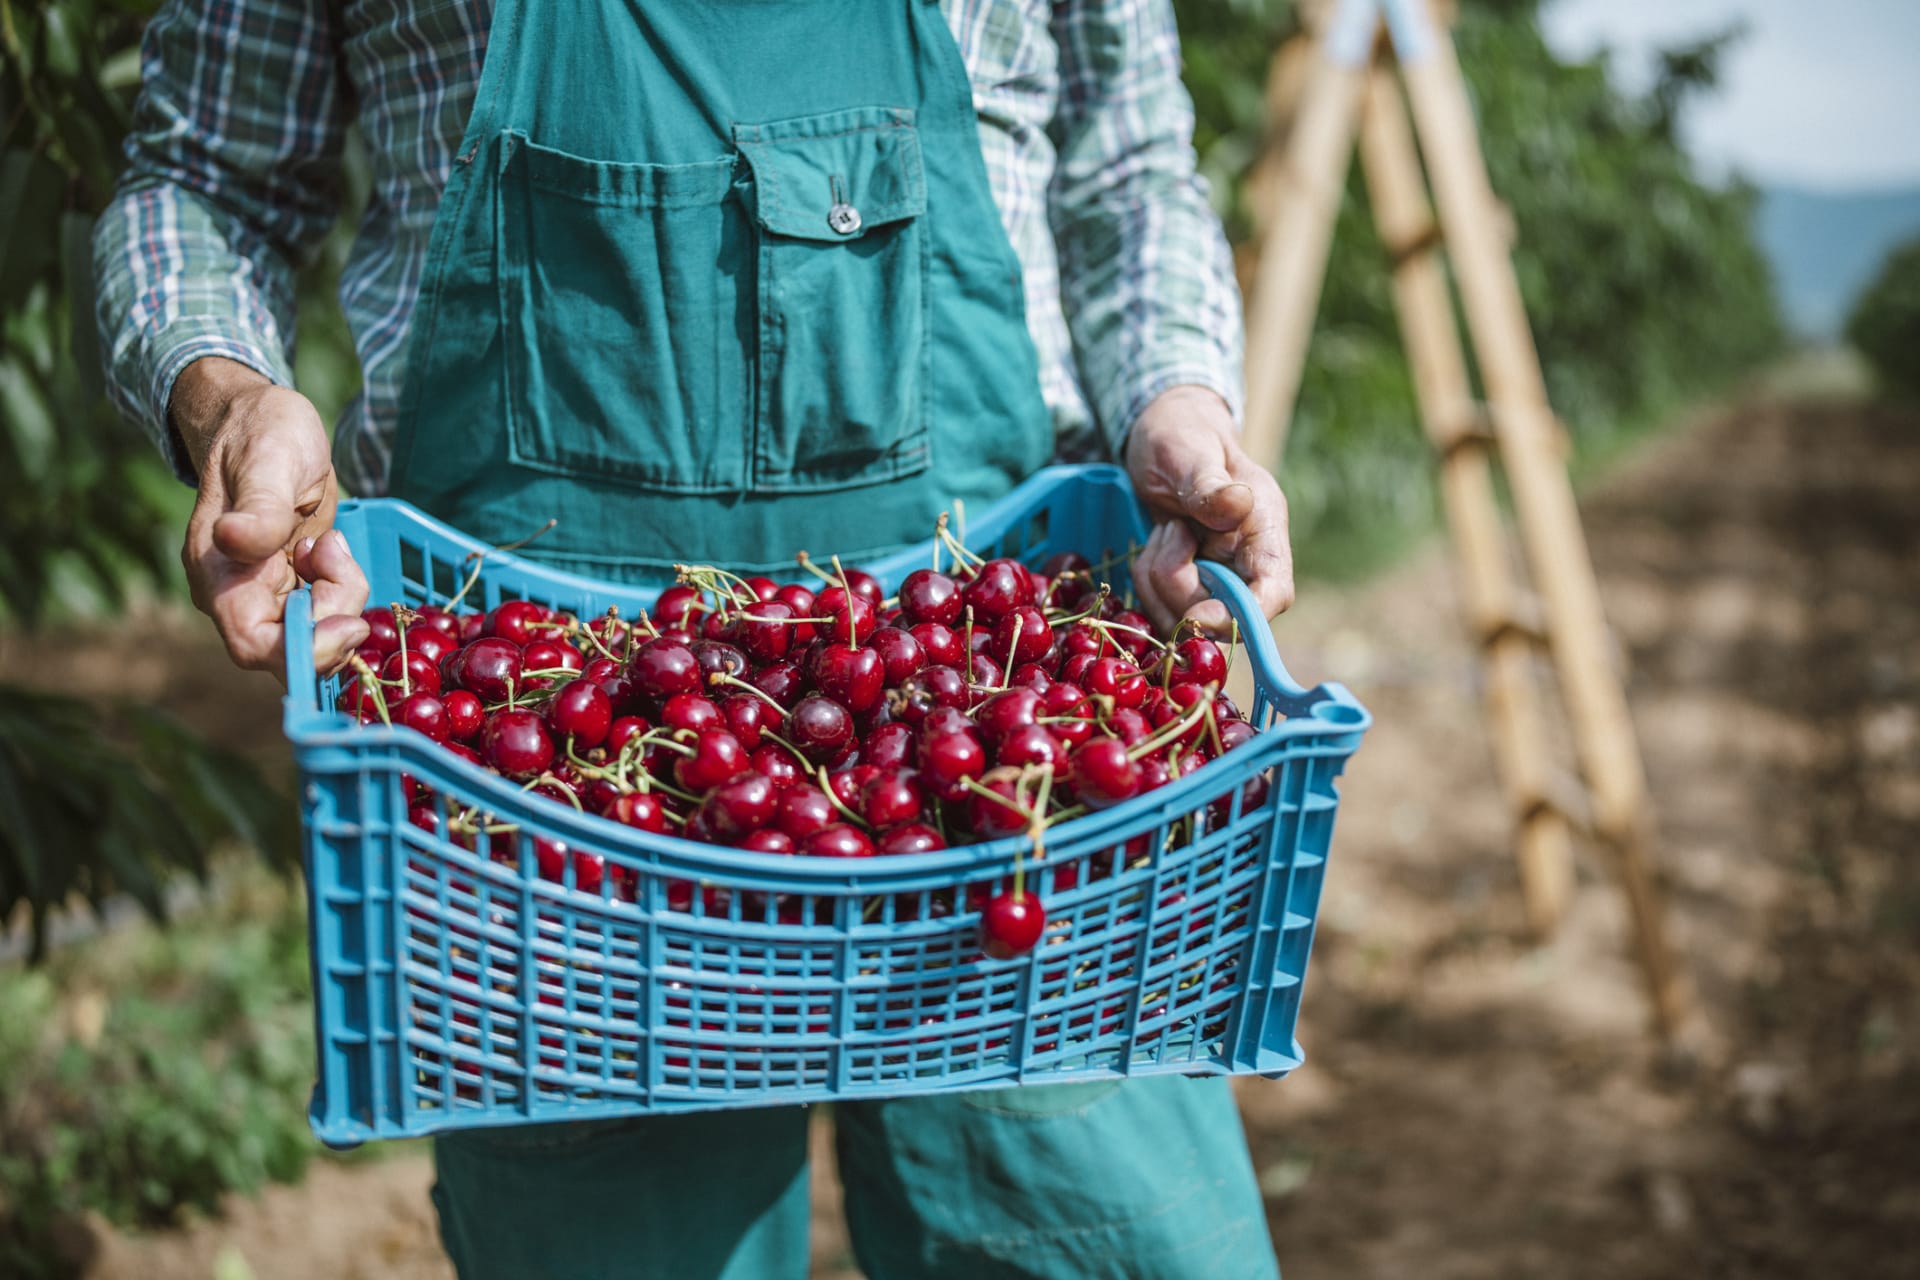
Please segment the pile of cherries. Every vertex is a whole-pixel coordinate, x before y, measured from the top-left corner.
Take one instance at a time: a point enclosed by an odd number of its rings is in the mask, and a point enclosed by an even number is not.
[[[831,574],[801,555],[817,586],[686,566],[650,612],[628,621],[615,611],[587,620],[520,599],[481,613],[433,606],[373,608],[340,705],[363,722],[404,726],[539,796],[634,828],[770,854],[856,858],[921,852],[1024,833],[1041,856],[1047,826],[1152,791],[1251,739],[1256,732],[1222,690],[1229,665],[1221,647],[1201,634],[1156,635],[1148,619],[1116,598],[1083,555],[1057,554],[1037,572],[1012,559],[980,559],[941,528],[952,566],[911,572],[891,600],[873,576],[834,564]],[[1034,948],[1047,917],[1017,863],[1011,891],[972,897],[987,954],[1006,959]],[[540,837],[534,843],[540,875],[591,894],[634,895],[631,873],[601,856]],[[409,778],[410,820],[467,847],[514,829],[477,810],[446,804]],[[668,906],[688,910],[696,886],[670,882]],[[1256,776],[1243,803],[1259,804],[1267,783]]]

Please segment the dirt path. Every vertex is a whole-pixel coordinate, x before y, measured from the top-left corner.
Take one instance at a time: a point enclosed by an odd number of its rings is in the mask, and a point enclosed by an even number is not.
[[[1374,708],[1379,724],[1351,771],[1301,1036],[1313,1061],[1286,1083],[1250,1082],[1241,1097],[1288,1278],[1763,1277],[1920,1275],[1920,506],[1920,419],[1852,406],[1753,405],[1658,444],[1598,488],[1585,505],[1612,617],[1630,660],[1632,694],[1658,805],[1677,938],[1696,977],[1706,1028],[1689,1063],[1657,1063],[1644,1036],[1636,977],[1625,962],[1623,913],[1598,858],[1588,858],[1573,916],[1551,946],[1528,945],[1481,718],[1473,657],[1458,630],[1447,561],[1437,550],[1357,593],[1311,595],[1279,630],[1297,676],[1341,676]],[[225,1219],[148,1240],[108,1239],[96,1280],[203,1280],[229,1249],[227,1276],[445,1278],[432,1244],[425,1161],[411,1156],[351,1170],[320,1168],[306,1184],[236,1203]],[[822,1165],[816,1194],[815,1275],[850,1276],[831,1177]]]

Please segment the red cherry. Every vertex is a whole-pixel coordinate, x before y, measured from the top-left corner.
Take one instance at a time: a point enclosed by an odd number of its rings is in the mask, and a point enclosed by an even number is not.
[[[1070,652],[1061,664],[1057,673],[1057,678],[1063,681],[1080,685],[1084,688],[1086,672],[1098,658],[1090,652]]]
[[[978,728],[977,723],[963,711],[955,707],[939,706],[930,711],[920,727],[921,736],[961,732],[971,733]]]
[[[1078,686],[1061,682],[1052,685],[1042,696],[1050,731],[1070,746],[1076,746],[1087,741],[1092,736],[1094,727],[1093,710],[1084,693]]]
[[[607,816],[631,828],[658,834],[665,834],[669,831],[666,806],[658,793],[629,792],[619,795],[607,811]]]
[[[456,617],[445,609],[435,605],[421,605],[414,610],[418,622],[437,630],[457,648],[460,642],[460,622]]]
[[[868,648],[880,656],[884,665],[884,680],[887,685],[896,686],[927,664],[926,652],[918,640],[909,632],[896,627],[889,626],[877,629],[868,642]]]
[[[1227,674],[1224,654],[1213,640],[1195,635],[1181,642],[1174,648],[1172,680],[1176,683],[1211,684],[1218,685],[1224,682]]]
[[[586,751],[599,746],[606,739],[613,720],[611,701],[601,687],[585,680],[576,680],[563,688],[554,696],[547,710],[547,719],[555,734],[572,739],[575,750]]]
[[[1017,668],[1009,677],[1009,687],[1030,689],[1038,693],[1042,693],[1053,684],[1053,679],[1044,665],[1040,663],[1026,663]]]
[[[818,632],[826,638],[845,644],[863,644],[879,626],[876,605],[864,596],[856,594],[851,597],[839,587],[830,587],[818,594],[815,602],[816,616],[826,617],[827,621],[818,625]]]
[[[754,674],[749,683],[759,691],[784,706],[793,706],[793,700],[798,698],[806,685],[806,678],[800,668],[791,662],[769,662]]]
[[[628,741],[648,731],[652,726],[645,717],[628,715],[619,717],[612,721],[605,739],[605,746],[610,755],[617,756],[623,751]]]
[[[956,800],[967,794],[965,780],[979,777],[986,769],[986,753],[978,738],[968,732],[958,731],[923,735],[920,746],[920,767],[924,782],[941,799]]]
[[[773,854],[793,854],[796,850],[796,845],[793,839],[780,830],[770,827],[764,827],[751,832],[739,841],[738,847],[742,849]]]
[[[1151,621],[1137,611],[1123,610],[1111,620],[1119,627],[1126,629],[1112,632],[1114,639],[1132,652],[1137,660],[1156,647],[1152,637]]]
[[[536,775],[546,770],[552,761],[555,749],[541,718],[530,710],[516,709],[496,712],[486,723],[481,734],[482,750],[488,764],[509,777],[524,778]]]
[[[629,664],[629,676],[644,695],[663,702],[677,693],[699,692],[701,685],[701,672],[695,656],[688,646],[663,639],[648,641],[637,650]]]
[[[1005,736],[998,744],[996,757],[998,764],[1017,767],[1039,764],[1047,765],[1057,775],[1068,764],[1068,753],[1064,744],[1045,727],[1036,724],[1018,727]]]
[[[779,789],[791,787],[800,782],[804,776],[799,766],[785,748],[768,742],[751,752],[751,763],[755,771],[765,776]]]
[[[408,651],[421,653],[436,665],[458,649],[458,641],[441,629],[423,621],[415,621],[406,630],[406,647]]]
[[[843,579],[854,594],[866,599],[877,609],[885,599],[885,593],[878,579],[866,572],[857,568],[844,570]]]
[[[485,615],[477,611],[459,615],[457,640],[464,646],[483,636],[484,632]]]
[[[451,659],[449,672],[461,687],[470,691],[486,702],[502,702],[508,697],[510,682],[517,683],[522,669],[520,649],[509,641],[496,637],[482,637],[466,645]]]
[[[815,644],[809,655],[807,666],[808,673],[821,692],[856,713],[868,710],[879,701],[886,682],[885,666],[880,654],[869,648],[851,648],[833,638]]]
[[[811,695],[794,704],[785,721],[786,737],[813,761],[829,760],[853,741],[854,731],[852,716],[845,706],[829,698],[818,695]]]
[[[445,743],[451,739],[451,719],[442,700],[433,693],[423,690],[418,690],[391,706],[390,713],[393,723],[416,730],[437,743]]]
[[[876,851],[872,842],[863,832],[848,824],[840,823],[821,828],[799,842],[797,852],[809,856],[840,857],[872,857]]]
[[[1219,724],[1219,730],[1223,750],[1232,750],[1252,740],[1259,735],[1251,724],[1243,720],[1230,720]]]
[[[961,634],[940,623],[922,622],[914,625],[909,632],[921,646],[929,663],[958,668],[965,656],[965,648]]]
[[[671,730],[699,731],[716,726],[724,727],[724,719],[717,705],[700,693],[679,693],[665,700],[661,708],[659,722],[662,727]]]
[[[793,618],[806,618],[814,616],[812,612],[816,602],[816,597],[812,590],[801,584],[783,584],[775,597],[791,609]],[[791,646],[799,646],[810,642],[816,634],[814,625],[810,623],[797,623],[790,628],[792,632]]]
[[[761,746],[763,731],[770,722],[777,722],[779,713],[761,698],[747,693],[736,693],[720,700],[718,706],[725,725],[750,752]]]
[[[1006,612],[995,625],[991,653],[1004,668],[1010,670],[1022,664],[1039,661],[1052,647],[1054,642],[1053,630],[1040,610],[1030,605],[1021,605]]]
[[[372,655],[368,657],[369,664],[375,666],[389,654],[397,652],[399,648],[399,631],[391,609],[383,607],[365,609],[360,616],[369,625],[369,636],[362,642],[361,649]]]
[[[876,776],[866,782],[860,792],[858,810],[871,826],[880,829],[917,821],[922,816],[923,804],[920,787],[911,779],[898,771],[879,771]]]
[[[990,625],[1015,608],[1033,603],[1032,583],[1024,566],[1010,559],[995,559],[982,564],[963,592],[964,603],[973,609],[976,622]]]
[[[899,594],[902,611],[911,622],[918,624],[932,623],[950,627],[960,620],[964,604],[960,586],[951,577],[931,569],[922,569],[911,573],[902,581]]]
[[[1133,709],[1119,709],[1106,719],[1106,727],[1126,745],[1131,747],[1151,736],[1152,727],[1143,713]]]
[[[1130,659],[1118,657],[1095,658],[1087,667],[1083,685],[1088,693],[1112,699],[1115,708],[1133,709],[1139,707],[1147,695],[1150,683]]]
[[[988,698],[977,711],[974,718],[989,738],[997,741],[1018,728],[1035,724],[1042,713],[1044,704],[1041,695],[1026,689],[1011,689]]]
[[[652,616],[664,626],[691,628],[707,610],[705,598],[698,589],[686,584],[676,584],[665,589],[658,598]]]
[[[483,634],[498,637],[518,646],[524,646],[534,637],[533,624],[545,620],[545,609],[531,601],[509,600],[497,606],[487,615],[483,625]]]
[[[884,855],[895,855],[921,853],[937,851],[947,847],[947,842],[935,829],[919,823],[910,823],[891,828],[880,835],[877,841],[877,852]]]
[[[1087,557],[1076,551],[1069,550],[1056,553],[1045,561],[1039,571],[1048,578],[1057,578],[1070,574],[1086,573],[1093,567]]]
[[[762,599],[742,609],[735,616],[728,630],[743,652],[756,663],[762,664],[782,658],[788,651],[793,638],[793,628],[787,621],[795,616],[790,605],[778,599]]]
[[[779,829],[796,841],[800,841],[838,821],[838,812],[825,794],[811,785],[799,784],[780,791],[776,801],[775,823]]]
[[[984,838],[991,839],[1027,831],[1031,818],[1021,809],[1017,796],[1017,775],[1011,771],[995,770],[980,781],[993,797],[969,790],[966,800],[966,814],[971,831]]]
[[[686,790],[702,795],[749,769],[748,755],[737,738],[724,729],[711,728],[699,733],[692,744],[694,754],[676,759],[675,770],[678,781]]]
[[[437,663],[420,653],[408,650],[403,657],[399,651],[390,655],[380,669],[382,679],[409,692],[438,693],[442,687],[441,674]]]
[[[928,666],[911,676],[900,685],[890,703],[895,717],[908,724],[920,724],[937,707],[964,707],[968,700],[966,683],[957,670],[946,666]]]
[[[897,769],[908,766],[914,759],[917,746],[917,737],[911,726],[897,721],[875,727],[868,732],[862,743],[862,760],[881,769]]]
[[[730,643],[716,639],[701,639],[689,645],[699,667],[703,685],[714,685],[717,673],[737,678],[744,678],[753,666],[744,651]]]
[[[1084,743],[1072,752],[1071,770],[1074,786],[1082,801],[1094,808],[1105,808],[1130,798],[1140,790],[1140,777],[1125,745],[1113,738],[1097,737]]]
[[[1010,891],[996,895],[987,901],[981,915],[981,946],[990,958],[1008,960],[1032,950],[1044,932],[1046,918],[1044,909],[1037,896],[1027,893],[1016,894]]]
[[[455,689],[444,693],[442,700],[450,719],[450,731],[452,739],[459,741],[470,739],[483,726],[484,710],[480,699],[473,693],[464,689]]]
[[[698,810],[714,835],[725,843],[734,843],[751,832],[767,825],[774,818],[778,791],[767,778],[749,771],[713,789]]]
[[[523,650],[523,666],[528,669],[539,670],[563,669],[577,674],[584,668],[584,658],[576,648],[562,640],[549,637],[541,637],[529,642]]]
[[[974,654],[971,659],[970,668],[971,682],[976,689],[996,689],[1004,686],[1004,673],[996,661],[983,652]]]

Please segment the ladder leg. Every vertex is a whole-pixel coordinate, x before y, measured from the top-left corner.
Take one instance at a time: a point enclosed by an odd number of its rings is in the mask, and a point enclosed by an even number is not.
[[[1393,277],[1397,313],[1424,428],[1439,452],[1444,505],[1461,565],[1466,611],[1482,648],[1497,760],[1515,818],[1519,873],[1529,927],[1540,937],[1550,936],[1564,913],[1572,890],[1572,848],[1566,816],[1549,801],[1548,752],[1540,701],[1532,670],[1533,646],[1525,636],[1503,626],[1518,597],[1495,498],[1490,459],[1481,447],[1447,447],[1476,413],[1448,286],[1438,258],[1437,241],[1405,105],[1391,69],[1374,67],[1361,122],[1360,153],[1379,235],[1395,257]]]
[[[1247,308],[1245,447],[1255,461],[1277,473],[1309,343],[1352,147],[1366,68],[1335,63],[1316,47],[1288,136],[1284,163],[1264,193],[1273,213],[1262,234],[1262,247]]]
[[[1660,893],[1648,861],[1653,832],[1643,768],[1623,691],[1615,677],[1597,587],[1569,480],[1552,441],[1557,431],[1508,250],[1500,237],[1498,211],[1479,151],[1466,91],[1449,37],[1436,28],[1429,53],[1402,70],[1474,346],[1493,407],[1493,423],[1534,581],[1545,603],[1551,647],[1593,802],[1595,828],[1613,852],[1632,912],[1637,948],[1651,997],[1656,1027],[1665,1035],[1675,1031],[1685,1012],[1686,992],[1667,941]]]

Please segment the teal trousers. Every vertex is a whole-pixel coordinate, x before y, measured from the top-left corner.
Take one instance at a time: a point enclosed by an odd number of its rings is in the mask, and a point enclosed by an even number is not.
[[[837,1151],[855,1257],[870,1280],[1278,1280],[1265,1218],[1230,1089],[1225,1080],[1158,1079],[987,1091],[835,1106]],[[803,1280],[808,1270],[807,1109],[783,1108],[465,1132],[437,1139],[435,1197],[444,1242],[462,1280]]]

